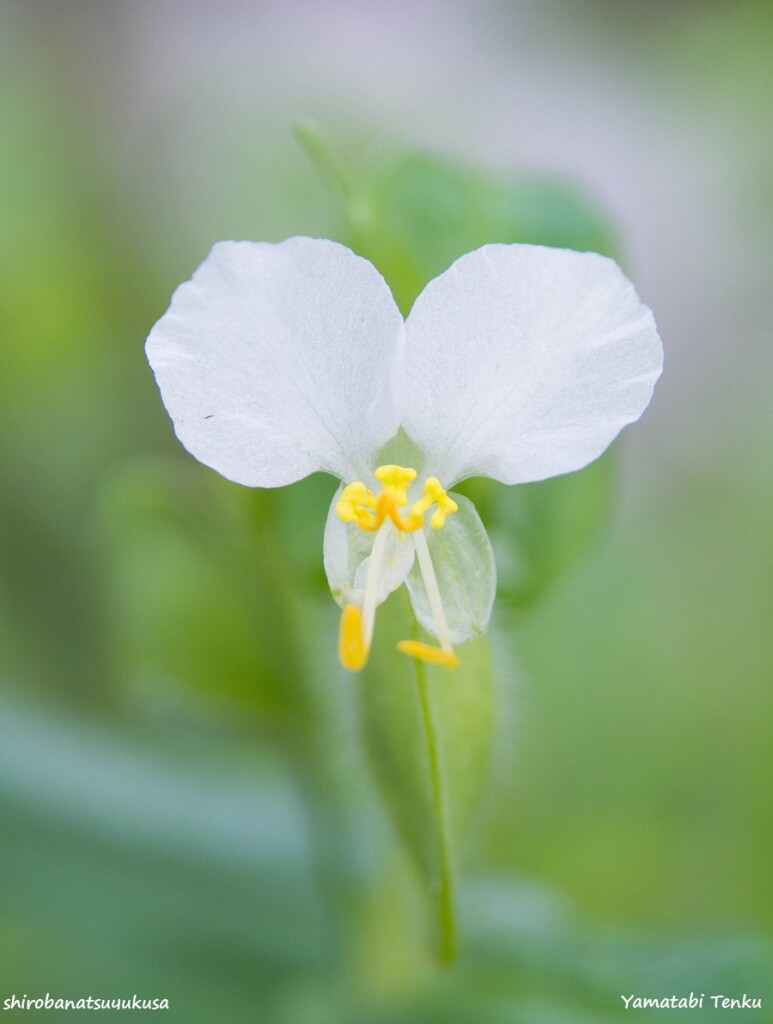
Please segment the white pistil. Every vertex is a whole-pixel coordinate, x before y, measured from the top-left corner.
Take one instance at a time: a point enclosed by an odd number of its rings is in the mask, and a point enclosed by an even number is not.
[[[385,522],[377,531],[369,558],[363,601],[363,628],[366,651],[370,648],[373,634],[377,604],[377,594],[381,564],[390,530],[394,528],[390,522]]]
[[[444,611],[441,597],[425,534],[423,528],[419,528],[412,535],[420,569],[426,590],[438,637],[442,650],[449,654],[453,653],[453,646]]]

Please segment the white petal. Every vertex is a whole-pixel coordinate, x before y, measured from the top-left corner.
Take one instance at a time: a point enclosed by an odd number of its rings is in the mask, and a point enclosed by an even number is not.
[[[334,509],[343,488],[339,488],[332,501],[326,522],[323,549],[325,570],[333,597],[341,607],[350,602],[362,606],[370,553],[376,535],[341,521]],[[414,561],[414,547],[408,535],[398,533],[392,527],[388,537],[380,570],[376,595],[377,604],[381,604],[387,597],[405,581]]]
[[[485,475],[509,484],[537,480],[578,469],[599,456],[624,426],[638,418],[648,404],[662,367],[662,348],[652,314],[638,298],[633,287],[613,261],[599,255],[537,246],[496,244],[465,255],[424,289],[408,318],[406,355],[407,401],[403,424],[410,437],[425,450],[427,471],[439,476],[444,486],[470,475]]]
[[[472,502],[460,495],[452,494],[460,509],[448,518],[440,530],[425,528],[425,534],[449,632],[453,643],[460,643],[485,631],[489,622],[496,591],[496,567],[489,538]],[[437,636],[430,599],[417,559],[406,581],[414,611],[423,628],[433,636]]]
[[[405,325],[385,281],[371,264],[335,242],[298,237],[280,243],[224,242],[217,244],[190,281],[177,288],[168,311],[153,328],[147,343],[147,354],[179,439],[193,455],[228,478],[249,486],[280,486],[322,469],[347,480],[356,478],[369,469],[376,451],[394,435],[400,422],[396,396]]]

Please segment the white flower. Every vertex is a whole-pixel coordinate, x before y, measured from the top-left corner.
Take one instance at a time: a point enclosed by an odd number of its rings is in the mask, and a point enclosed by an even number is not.
[[[662,367],[662,349],[653,318],[615,262],[596,254],[526,245],[488,245],[464,256],[427,286],[404,321],[383,278],[370,263],[335,242],[298,237],[279,243],[224,242],[217,244],[190,281],[180,286],[147,340],[147,354],[179,440],[198,460],[246,486],[277,487],[322,470],[342,480],[328,516],[324,539],[324,563],[333,596],[342,608],[339,652],[344,666],[358,670],[368,658],[378,604],[405,581],[419,623],[440,642],[438,647],[407,639],[399,645],[406,654],[453,667],[459,660],[452,647],[487,628],[495,591],[495,565],[486,532],[471,502],[447,490],[463,478],[482,474],[507,484],[535,481],[581,468],[601,454],[620,431],[645,410]]]

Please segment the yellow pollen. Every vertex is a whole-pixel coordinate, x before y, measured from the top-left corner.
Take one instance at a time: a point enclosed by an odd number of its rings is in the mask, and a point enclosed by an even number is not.
[[[377,468],[374,475],[379,482],[383,485],[385,489],[391,489],[405,493],[406,489],[416,478],[417,474],[414,469],[389,464]]]
[[[374,475],[383,487],[377,497],[360,481],[346,485],[336,504],[336,513],[345,522],[352,522],[362,529],[371,532],[378,530],[388,517],[401,532],[414,532],[424,525],[424,517],[432,506],[437,506],[429,519],[434,530],[442,528],[448,515],[458,510],[458,505],[447,494],[436,477],[429,477],[424,485],[421,498],[414,503],[409,514],[405,517],[398,511],[408,502],[408,489],[417,476],[415,469],[390,464],[378,467]]]
[[[423,516],[432,504],[436,503],[437,507],[430,520],[431,524],[434,529],[442,528],[448,515],[458,511],[458,504],[449,497],[437,478],[431,477],[426,480],[423,492],[423,498],[413,506],[412,511]]]
[[[349,671],[358,671],[363,668],[367,660],[368,654],[366,647],[363,625],[363,618],[361,610],[357,605],[349,604],[344,607],[341,617],[340,624],[338,652],[341,663]]]
[[[450,668],[456,667],[461,659],[453,652],[418,641],[410,640],[402,640],[397,645],[397,649],[403,653],[427,663],[440,665]]]
[[[336,514],[345,522],[353,522],[367,530],[368,524],[374,521],[374,511],[376,507],[376,498],[363,482],[357,481],[346,486],[342,492],[336,504]]]

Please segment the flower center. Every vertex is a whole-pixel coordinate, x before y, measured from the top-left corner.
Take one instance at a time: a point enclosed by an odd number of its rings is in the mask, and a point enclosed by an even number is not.
[[[377,496],[359,480],[346,486],[336,504],[336,512],[341,520],[376,534],[369,558],[362,606],[347,604],[342,613],[339,637],[339,656],[344,667],[357,672],[366,663],[374,629],[379,576],[389,533],[396,528],[401,541],[405,533],[410,535],[429,600],[436,632],[440,642],[440,648],[414,640],[403,640],[397,645],[400,651],[421,660],[451,668],[459,664],[458,656],[454,653],[437,580],[423,528],[425,516],[435,506],[429,520],[433,529],[442,529],[447,517],[458,510],[458,504],[449,497],[437,478],[431,477],[425,481],[421,498],[414,502],[406,516],[401,511],[408,503],[408,490],[417,476],[415,469],[393,465],[384,465],[377,468],[374,475],[382,486]]]
[[[336,513],[344,522],[353,522],[363,530],[376,532],[388,518],[401,532],[414,532],[423,526],[424,517],[432,506],[436,506],[430,521],[434,529],[442,528],[448,515],[458,511],[458,505],[449,497],[437,478],[431,477],[425,482],[421,498],[413,504],[408,515],[404,517],[399,510],[408,504],[408,488],[417,476],[416,470],[395,465],[385,465],[377,468],[374,475],[383,487],[377,496],[360,481],[354,482],[345,487],[336,505]]]

